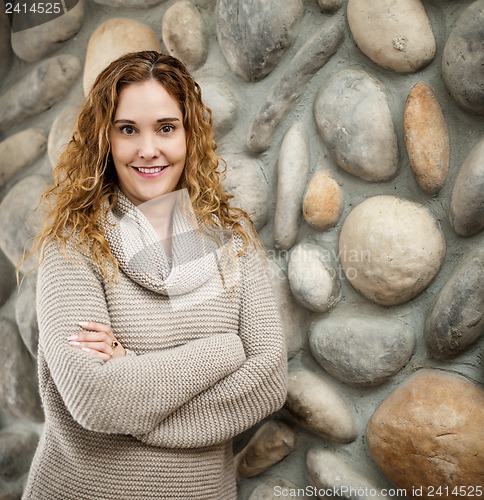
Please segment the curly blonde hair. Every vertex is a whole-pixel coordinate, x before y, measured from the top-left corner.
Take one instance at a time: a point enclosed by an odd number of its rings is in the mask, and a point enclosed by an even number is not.
[[[152,80],[159,82],[181,106],[186,137],[187,152],[186,161],[178,187],[187,189],[196,216],[207,227],[219,225],[241,235],[244,242],[243,253],[249,244],[258,242],[254,226],[244,211],[229,204],[231,196],[224,192],[221,181],[221,172],[219,166],[224,164],[216,154],[217,146],[213,138],[211,110],[203,103],[200,88],[182,62],[173,57],[153,51],[144,51],[121,56],[99,74],[79,115],[75,132],[55,167],[53,184],[42,196],[47,205],[47,217],[43,228],[37,236],[34,251],[44,248],[47,243],[54,241],[65,251],[67,242],[72,240],[75,246],[88,255],[106,279],[111,280],[113,266],[117,271],[117,263],[104,236],[102,221],[107,212],[116,204],[117,176],[111,157],[111,148],[109,134],[114,118],[121,90],[132,84]]]

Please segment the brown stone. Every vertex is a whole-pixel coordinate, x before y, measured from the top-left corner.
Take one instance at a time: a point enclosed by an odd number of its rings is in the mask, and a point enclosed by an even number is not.
[[[236,463],[237,476],[246,478],[258,475],[270,468],[271,466],[285,458],[294,448],[296,443],[296,435],[288,425],[280,421],[268,421],[260,427],[240,453],[235,457]]]
[[[395,486],[406,489],[410,497],[418,488],[423,487],[423,498],[437,496],[441,499],[459,498],[465,489],[466,496],[482,497],[474,487],[484,485],[484,434],[481,429],[484,418],[484,390],[463,378],[440,371],[423,369],[408,379],[406,383],[389,396],[378,408],[369,421],[367,436],[372,458]]]
[[[419,83],[414,86],[407,99],[404,116],[404,138],[412,170],[420,187],[427,193],[431,195],[437,194],[444,185],[449,166],[449,138],[447,125],[437,97],[433,91],[423,83]]]
[[[338,183],[332,178],[330,173],[326,171],[316,171],[308,184],[306,193],[303,202],[303,212],[306,222],[315,228],[321,230],[329,229],[337,223],[341,215],[343,207],[343,199],[341,189]]]

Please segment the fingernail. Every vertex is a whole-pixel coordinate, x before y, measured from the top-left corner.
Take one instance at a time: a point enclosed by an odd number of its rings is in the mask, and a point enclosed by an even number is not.
[[[79,324],[79,326],[83,327],[88,326],[89,322],[87,321],[81,321],[77,324]]]
[[[81,345],[81,343],[77,341],[70,341],[68,342],[70,345],[74,345],[78,346],[76,345]]]
[[[82,347],[81,349],[86,352],[90,352],[91,350],[91,349],[86,347]]]

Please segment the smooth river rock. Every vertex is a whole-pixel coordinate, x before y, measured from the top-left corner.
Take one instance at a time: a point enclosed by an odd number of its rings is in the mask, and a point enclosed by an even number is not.
[[[212,110],[212,115],[214,134],[215,139],[219,140],[233,128],[237,120],[239,113],[239,100],[236,91],[226,82],[218,78],[208,77],[201,77],[196,79],[202,90],[202,96],[203,102]]]
[[[232,200],[233,206],[240,207],[248,213],[257,229],[263,228],[267,220],[269,211],[269,202],[270,185],[262,169],[262,165],[256,160],[245,155],[229,154],[225,154],[224,157],[227,167],[223,184],[226,190],[235,197]]]
[[[347,278],[354,287],[367,298],[381,305],[395,305],[409,301],[420,293],[429,285],[439,270],[445,255],[446,245],[443,233],[436,218],[422,205],[395,196],[381,195],[368,198],[353,209],[344,222],[340,233],[339,246],[340,259]]]
[[[319,132],[326,146],[340,167],[349,173],[365,180],[374,182],[388,180],[396,174],[398,165],[398,144],[386,93],[381,82],[363,70],[347,69],[330,76],[322,85],[314,103],[314,115]]]
[[[308,83],[317,71],[323,67],[338,49],[344,38],[344,29],[342,21],[335,17],[324,22],[321,27],[310,36],[297,52],[291,62],[287,63],[278,82],[272,87],[265,101],[259,109],[250,126],[247,144],[249,149],[256,153],[261,153],[270,147],[274,132],[292,108],[295,102],[304,91]]]
[[[10,296],[16,287],[15,269],[9,259],[5,255],[4,253],[0,251],[0,306],[3,305]]]
[[[154,6],[158,5],[164,2],[166,0],[94,0],[95,3],[109,7],[117,8],[136,9],[147,9]]]
[[[463,12],[453,27],[446,41],[442,55],[442,77],[452,95],[460,106],[464,109],[471,112],[484,115],[484,32],[482,28],[484,24],[484,0],[477,0],[468,6]]]
[[[309,243],[300,243],[294,247],[291,253],[288,268],[288,276],[291,290],[295,298],[300,304],[314,312],[325,312],[335,305],[341,299],[340,285],[331,252],[317,245]]]
[[[363,53],[380,66],[397,72],[412,73],[419,71],[426,66],[433,60],[436,50],[436,44],[431,25],[423,4],[420,0],[382,0],[378,1],[358,0],[348,0],[347,16],[350,29],[356,43]]]
[[[467,237],[472,236],[480,232],[484,229],[484,137],[483,135],[472,148],[467,156],[456,177],[451,196],[450,207],[450,222],[456,233],[462,236]]]
[[[407,381],[382,402],[369,421],[367,435],[370,453],[374,461],[393,484],[408,491],[422,486],[421,498],[433,497],[440,486],[440,492],[437,496],[442,499],[459,498],[459,489],[457,495],[451,493],[454,487],[461,486],[466,494],[479,497],[475,487],[484,485],[484,435],[482,431],[482,423],[484,419],[484,389],[459,376],[436,370],[423,369],[411,376]]]
[[[43,421],[43,415],[41,407],[36,374],[36,366],[28,351],[21,340],[16,324],[8,319],[0,317],[0,330],[2,341],[0,345],[0,379],[2,383],[0,387],[0,406],[5,413],[12,417],[21,418],[39,422]]]
[[[77,124],[77,120],[81,105],[69,103],[63,108],[53,122],[49,133],[47,145],[48,156],[52,167],[55,167],[62,153],[71,139]]]
[[[85,95],[87,96],[95,80],[101,71],[107,67],[110,63],[119,57],[128,53],[146,50],[152,50],[161,51],[161,46],[157,35],[152,28],[145,24],[133,19],[125,18],[112,18],[100,25],[91,35],[87,47],[84,69],[83,80],[83,86]]]
[[[14,32],[11,39],[12,47],[16,55],[21,59],[28,62],[36,61],[62,47],[63,43],[71,38],[81,29],[84,19],[84,0],[78,0],[75,6],[62,15],[42,24],[30,28],[25,30]],[[30,13],[34,21],[38,13]]]
[[[167,9],[163,17],[162,24],[162,35],[163,41],[170,54],[179,59],[187,66],[189,70],[194,70],[204,63],[208,54],[208,33],[203,19],[196,6],[187,0],[183,0],[177,2]]]
[[[235,459],[237,476],[246,478],[255,476],[261,474],[272,466],[286,457],[294,448],[296,444],[296,434],[288,425],[281,421],[270,420],[262,424],[243,449],[236,455]]]
[[[316,171],[310,180],[303,200],[303,212],[304,218],[309,225],[318,230],[326,230],[336,225],[341,215],[343,208],[343,197],[341,188],[328,171]]]
[[[297,238],[302,211],[302,199],[306,186],[309,167],[309,147],[307,130],[301,123],[295,122],[288,131],[285,136],[280,149],[277,165],[277,194],[273,234],[276,248],[287,250],[293,246]]]
[[[404,115],[404,140],[412,170],[420,187],[428,194],[435,195],[440,191],[445,182],[449,167],[449,135],[446,121],[436,95],[428,86],[421,82],[413,87],[407,99]]]
[[[37,65],[16,84],[9,88],[0,98],[0,130],[6,130],[22,121],[26,118],[40,114],[64,98],[80,74],[81,68],[79,59],[73,55],[63,54],[43,61]]]
[[[453,359],[484,335],[484,247],[476,248],[467,255],[464,260],[440,291],[434,304],[428,313],[425,326],[425,338],[429,354],[436,359]]]
[[[2,213],[0,220],[0,248],[10,260],[15,267],[18,264],[23,254],[29,239],[33,237],[40,228],[42,221],[42,214],[40,209],[36,210],[39,202],[41,193],[47,188],[50,183],[49,179],[43,176],[35,174],[23,178],[14,185],[5,196],[0,204],[0,213]],[[22,266],[21,271],[29,270],[33,266],[33,262],[27,262]]]
[[[302,0],[252,0],[248,2],[244,0],[219,0],[217,7],[217,38],[223,54],[231,70],[246,81],[253,82],[259,81],[269,74],[276,66],[286,51],[292,44],[298,33],[299,22],[304,12]]]
[[[288,381],[288,393],[285,406],[297,422],[306,429],[324,439],[341,443],[348,443],[354,441],[357,435],[356,428],[352,413],[347,403],[331,385],[315,374],[303,368],[290,370]]]
[[[14,134],[0,143],[0,156],[2,163],[0,174],[0,188],[4,186],[15,174],[27,166],[41,154],[46,150],[47,138],[41,128],[30,128]]]
[[[3,8],[0,11],[0,82],[8,72],[11,66],[13,55],[11,44],[11,32],[10,25],[7,14],[5,12]]]
[[[339,494],[333,496],[357,500],[362,500],[383,498],[384,499],[389,498],[372,481],[356,470],[345,460],[332,451],[320,448],[311,448],[306,455],[306,464],[311,482],[316,489],[320,491],[325,490],[332,493],[339,492]]]
[[[396,319],[359,314],[344,313],[337,313],[330,316],[321,318],[312,324],[309,335],[309,346],[314,357],[324,369],[338,380],[353,386],[375,386],[385,382],[401,370],[405,366],[412,356],[415,348],[415,335],[411,328],[404,323]]]
[[[331,14],[335,12],[340,9],[343,4],[343,0],[317,0],[318,5],[320,8],[322,12]]]
[[[4,430],[0,431],[0,465],[1,475],[3,479],[11,479],[16,478],[27,472],[36,449],[39,437],[37,433],[26,429],[18,430]]]
[[[305,495],[305,488],[301,488],[287,479],[279,477],[270,477],[256,487],[248,498],[248,500],[270,500],[284,498],[292,498],[296,497],[300,500],[310,498]]]

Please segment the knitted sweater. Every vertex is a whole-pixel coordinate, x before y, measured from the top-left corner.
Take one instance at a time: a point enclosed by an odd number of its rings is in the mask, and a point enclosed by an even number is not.
[[[38,277],[37,301],[39,328],[38,362],[40,391],[45,415],[45,425],[32,464],[23,498],[41,500],[203,499],[222,500],[237,498],[231,439],[282,406],[286,392],[286,354],[277,310],[262,258],[253,248],[238,258],[241,241],[236,236],[216,251],[200,252],[200,245],[192,245],[198,238],[181,224],[180,237],[174,238],[172,258],[168,259],[150,224],[139,210],[120,193],[117,205],[109,215],[106,237],[120,268],[118,283],[107,284],[86,256],[71,248],[66,258],[53,243],[47,247]],[[85,319],[111,325],[116,337],[128,351],[127,356],[104,363],[98,358],[68,345],[67,336],[83,332],[77,324]],[[216,269],[223,251],[229,252],[235,265],[224,280]]]

